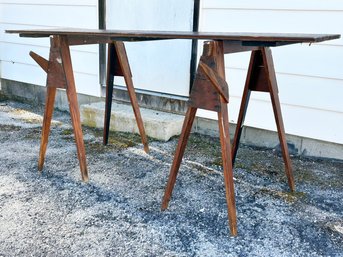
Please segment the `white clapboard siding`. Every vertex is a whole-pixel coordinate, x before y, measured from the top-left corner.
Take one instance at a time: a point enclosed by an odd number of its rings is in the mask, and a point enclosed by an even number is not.
[[[165,40],[167,41],[153,42],[125,43],[132,72],[135,88],[150,91],[161,92],[169,94],[185,96],[189,95],[190,66],[191,50],[191,40],[185,40],[173,41]],[[143,1],[139,0],[115,0],[111,1],[107,1],[107,29],[156,30],[179,31],[192,31],[193,4],[193,0],[147,0]],[[117,78],[114,84],[123,84],[123,80]]]
[[[343,10],[339,11],[318,11],[302,10],[298,11],[292,10],[277,10],[233,9],[203,9],[201,27],[202,31],[221,31],[244,32],[281,32],[285,33],[289,32],[296,33],[339,33],[343,30],[341,25]],[[334,44],[343,45],[343,38],[332,41],[325,42],[322,44]],[[210,20],[217,20],[219,23],[206,22]]]
[[[298,135],[309,138],[318,138],[318,131],[326,131],[320,135],[320,140],[342,144],[343,143],[337,141],[341,136],[341,130],[337,129],[336,124],[339,123],[337,114],[334,112],[322,110],[313,111],[313,109],[287,105],[282,105],[282,111],[286,133],[293,135]],[[248,109],[246,118],[249,122],[249,126],[263,129],[276,131],[276,127],[271,105],[269,102],[257,100],[251,100]],[[231,97],[229,107],[229,118],[230,122],[235,123],[238,115],[240,100],[241,98]],[[198,109],[197,116],[204,117],[211,119],[217,119],[217,113]],[[298,124],[295,127],[294,124]]]
[[[343,10],[343,2],[340,0],[313,0],[309,1],[303,0],[295,0],[279,1],[261,0],[257,1],[249,0],[242,0],[238,1],[228,0],[203,0],[203,9],[237,9],[260,10],[288,10],[297,11],[301,10],[326,11],[332,11]]]
[[[16,5],[20,4],[21,5],[48,5],[59,6],[57,5],[66,6],[70,5],[73,6],[90,6],[92,7],[96,5],[97,1],[91,0],[43,0],[45,1],[39,0],[0,0],[0,3],[5,4],[9,4]]]
[[[40,0],[0,0],[0,43],[1,77],[7,79],[45,86],[46,80],[46,75],[28,55],[29,51],[34,51],[47,59],[49,55],[49,47],[50,43],[49,38],[24,38],[20,37],[16,34],[6,34],[3,30],[10,29],[34,29],[60,27],[97,28],[98,20],[97,0],[61,0],[63,1],[51,0],[46,1]],[[79,46],[71,47],[71,52],[77,90],[79,93],[100,96],[98,49],[98,45],[91,45],[89,46]]]
[[[271,48],[274,59],[274,64],[277,72],[318,77],[325,78],[343,79],[343,73],[341,68],[343,65],[343,46],[331,46],[315,44],[311,46],[307,44],[299,45],[296,44],[282,47]],[[250,53],[248,52],[230,55],[227,55],[225,59],[227,68],[247,68],[250,57]],[[333,65],[327,68],[329,63],[335,63],[338,65]]]
[[[343,88],[340,80],[331,80],[302,76],[297,76],[286,74],[278,73],[277,78],[279,91],[282,104],[287,105],[300,106],[298,107],[317,109],[336,112],[343,112],[343,107],[342,100],[337,97],[331,97],[334,91],[338,96],[343,95]],[[245,82],[246,70],[240,69],[227,69],[226,73],[230,91],[230,97],[240,98],[243,92],[242,88]],[[270,101],[269,95],[264,93],[255,93],[253,97],[255,99],[266,101]],[[303,93],[306,92],[306,98]],[[238,87],[235,85],[241,85]]]
[[[272,48],[279,89],[286,132],[292,134],[322,140],[343,144],[343,104],[342,100],[343,90],[343,40],[339,39],[316,44],[301,44]],[[250,0],[236,1],[230,0],[203,0],[201,11],[200,31],[260,32],[289,33],[328,33],[343,34],[343,1],[337,0],[314,0],[310,1],[304,0],[275,1],[269,0],[256,1]],[[226,74],[230,89],[230,109],[229,118],[231,122],[236,122],[248,64],[251,53],[242,53],[225,56]],[[269,95],[261,93],[253,93],[245,123],[250,126],[271,130],[276,130]],[[216,114],[201,110],[198,115],[210,118],[216,118]]]

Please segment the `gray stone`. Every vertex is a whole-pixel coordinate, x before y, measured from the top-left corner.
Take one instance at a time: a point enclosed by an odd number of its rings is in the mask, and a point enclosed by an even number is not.
[[[150,137],[165,141],[167,141],[172,137],[180,134],[184,118],[185,116],[152,110],[150,109],[140,108],[141,113],[146,133]],[[135,133],[139,133],[135,117],[131,106],[124,104],[118,104],[113,101],[112,106],[110,130],[117,131]],[[80,108],[81,116],[81,120],[84,125],[92,127],[103,128],[104,120],[104,109],[105,105],[103,101],[97,103],[82,105]]]

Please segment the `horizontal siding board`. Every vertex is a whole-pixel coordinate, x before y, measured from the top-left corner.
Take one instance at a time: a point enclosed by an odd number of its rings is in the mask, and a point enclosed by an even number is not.
[[[314,138],[320,140],[342,144],[343,142],[343,122],[336,122],[343,120],[343,113],[331,112],[323,110],[318,110],[306,108],[302,108],[286,105],[281,106],[285,130],[287,134],[296,135],[309,138]],[[276,127],[271,104],[268,102],[252,99],[249,105],[244,125],[274,131],[276,131]],[[229,121],[233,123],[237,122],[240,100],[240,98],[233,97],[235,98],[230,98]],[[197,116],[212,119],[217,119],[217,113],[198,109]]]
[[[46,82],[46,74],[41,68],[37,66],[19,63],[12,63],[3,61],[5,62],[1,62],[2,74],[2,78],[17,81],[38,85],[45,86]],[[100,89],[97,75],[86,74],[84,73],[74,72],[77,91],[79,93],[97,96],[100,96]]]
[[[13,45],[4,43],[0,43],[0,47],[2,54],[0,58],[3,62],[4,61],[15,63],[23,63],[25,64],[36,65],[35,61],[29,56],[29,52],[33,51],[47,59],[48,59],[49,55],[49,48],[43,47],[32,46],[18,45],[13,46]],[[73,67],[76,72],[87,73],[93,75],[98,75],[98,58],[99,58],[97,53],[90,53],[75,51],[71,51],[72,61]]]
[[[24,0],[12,1],[0,0],[0,27],[1,77],[7,79],[45,86],[46,80],[46,73],[29,57],[28,53],[32,50],[44,57],[48,60],[50,42],[49,38],[22,38],[15,34],[5,34],[3,31],[7,29],[30,29],[41,28],[64,27],[97,28],[98,21],[97,12],[97,0],[63,0],[59,1],[47,0]],[[98,45],[88,45],[71,47],[71,52],[77,90],[79,93],[100,96],[98,57]]]
[[[46,1],[38,0],[0,0],[0,5],[61,5],[68,6],[73,5],[92,6],[97,6],[97,0],[44,0]]]
[[[313,109],[329,111],[336,112],[341,112],[343,115],[343,107],[342,100],[341,96],[343,95],[343,80],[335,80],[321,79],[308,77],[294,76],[279,74],[277,79],[279,84],[280,98],[282,103],[289,105],[304,107]]]
[[[343,24],[343,12],[316,12],[316,13],[305,11],[292,12],[267,10],[250,10],[210,9],[202,11],[201,31],[215,31],[244,32],[263,32],[286,33],[313,33],[320,34],[330,33],[337,34],[343,34],[343,27],[340,25]],[[325,42],[327,44],[343,45],[343,38]]]
[[[0,22],[5,23],[32,25],[54,26],[61,27],[95,28],[97,28],[97,7],[79,6],[47,6],[37,5],[33,7],[28,5],[2,5],[2,15],[0,18]],[[75,16],[77,13],[77,19]]]
[[[343,79],[343,74],[342,70],[343,64],[343,46],[339,47],[331,46],[318,46],[314,45],[310,47],[303,45],[292,45],[292,46],[280,48],[273,49],[273,53],[276,70],[285,73],[297,74],[302,75],[318,77],[338,79]]]
[[[343,80],[343,74],[342,70],[343,64],[343,46],[335,47],[337,46],[315,45],[310,46],[297,44],[299,45],[294,45],[272,48],[272,52],[274,59],[274,63],[276,72],[298,75],[336,79]],[[247,69],[249,63],[250,55],[249,51],[244,53],[234,54],[228,55],[225,57],[226,67],[243,69]]]
[[[314,77],[297,76],[285,74],[277,74],[277,78],[280,95],[280,100],[282,104],[302,107],[304,108],[319,109],[343,113],[343,106],[341,97],[343,94],[343,80],[335,80],[312,78]],[[230,89],[230,97],[236,97],[240,98],[242,95],[247,72],[246,70],[226,69],[226,76]],[[270,102],[269,94],[263,93],[253,93],[251,98]]]
[[[300,108],[295,106],[283,105],[282,110],[283,120],[284,118],[285,129],[288,134],[298,135],[311,138],[315,138],[326,141],[334,142],[342,144],[343,142],[343,136],[341,132],[343,129],[343,122],[338,123],[337,120],[343,120],[343,113],[331,112],[323,110],[317,110],[306,108]],[[250,126],[263,128],[264,129],[269,129],[276,130],[274,119],[270,103],[255,100],[251,102],[251,104],[248,109],[246,120],[246,124]]]
[[[2,60],[1,65],[2,78],[17,81],[33,84],[43,86],[45,86],[46,82],[46,74],[41,68],[37,66],[19,63],[14,63],[3,61]]]
[[[320,11],[325,10],[343,10],[343,2],[340,0],[310,0],[312,1],[304,0],[291,0],[283,1],[261,0],[258,1],[254,0],[242,0],[238,1],[234,0],[203,0],[203,9],[215,8],[216,9],[231,9],[235,8],[250,9],[264,9],[287,10],[316,10]]]

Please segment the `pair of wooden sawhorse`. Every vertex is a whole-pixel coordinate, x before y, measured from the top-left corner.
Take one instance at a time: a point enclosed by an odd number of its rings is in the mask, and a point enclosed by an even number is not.
[[[218,122],[222,154],[223,168],[230,229],[232,235],[237,235],[237,230],[236,213],[233,174],[233,167],[238,148],[244,120],[248,105],[251,91],[266,92],[270,94],[276,123],[284,161],[285,162],[287,179],[291,192],[295,189],[294,181],[292,170],[281,112],[277,84],[271,51],[269,47],[253,47],[237,45],[231,43],[226,45],[223,41],[212,41],[204,43],[203,53],[200,60],[195,79],[190,96],[188,108],[172,165],[167,185],[162,203],[162,210],[167,208],[174,187],[181,162],[196,113],[198,108],[217,112],[218,116]],[[244,51],[252,51],[246,82],[244,89],[232,150],[230,144],[230,140],[228,114],[228,106],[229,99],[228,86],[225,80],[225,75],[224,54],[241,52]]]

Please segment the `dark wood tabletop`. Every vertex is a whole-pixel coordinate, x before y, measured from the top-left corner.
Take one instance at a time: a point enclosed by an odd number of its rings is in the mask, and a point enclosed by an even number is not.
[[[340,38],[340,34],[320,34],[286,33],[259,33],[237,32],[199,32],[177,31],[156,31],[134,30],[109,30],[87,29],[55,28],[57,29],[43,29],[35,30],[31,29],[25,30],[6,30],[6,33],[15,33],[20,34],[21,37],[47,37],[55,35],[66,36],[73,39],[82,38],[96,38],[101,41],[107,42],[114,41],[141,41],[152,40],[175,39],[204,39],[230,41],[249,42],[272,42],[295,43],[313,43]]]

